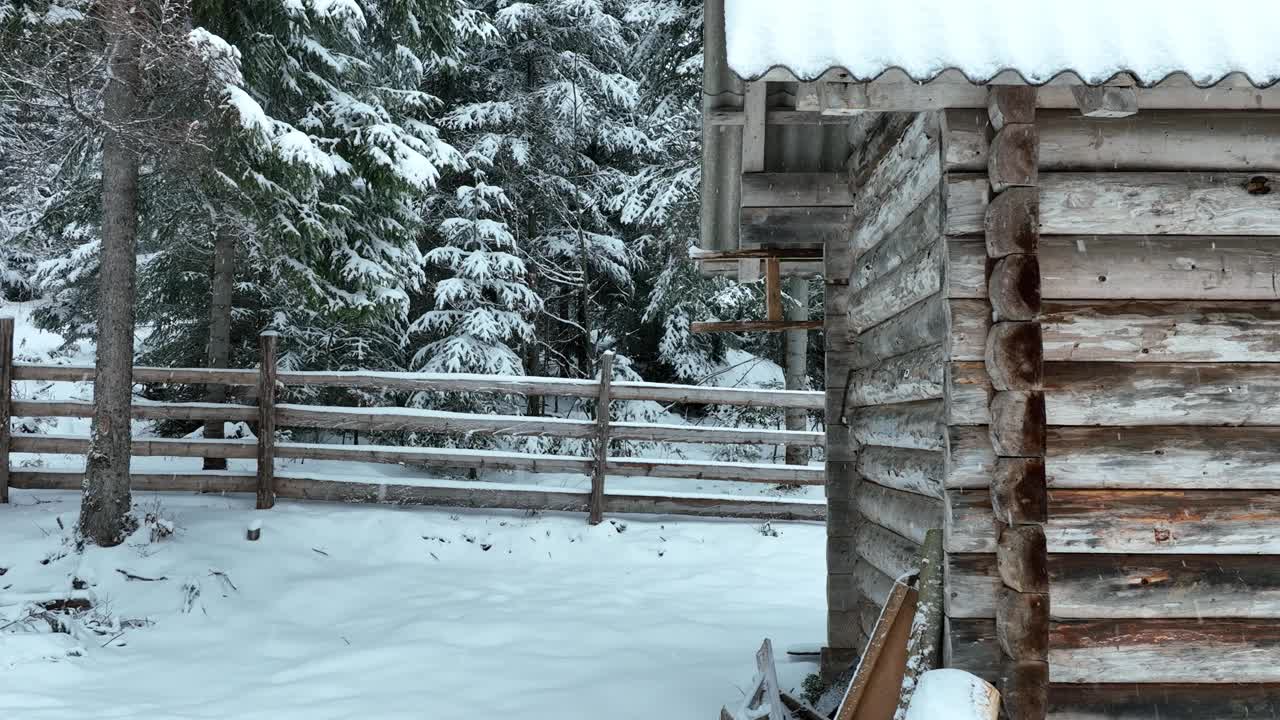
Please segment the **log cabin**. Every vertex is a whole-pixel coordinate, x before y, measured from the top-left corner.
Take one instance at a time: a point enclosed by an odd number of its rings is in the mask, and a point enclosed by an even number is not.
[[[927,529],[944,528],[946,549],[944,663],[998,683],[1010,719],[1280,718],[1280,230],[1280,55],[1271,45],[1280,17],[1275,5],[1253,5],[1242,15],[1205,3],[990,0],[980,3],[837,0],[705,0],[702,270],[750,279],[760,276],[762,257],[777,259],[782,274],[823,275],[827,404],[828,620],[823,672],[834,674],[856,660],[896,576],[909,572]]]

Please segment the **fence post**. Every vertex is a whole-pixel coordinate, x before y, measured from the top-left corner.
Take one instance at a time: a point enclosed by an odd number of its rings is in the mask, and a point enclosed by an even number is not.
[[[274,505],[275,498],[274,475],[275,435],[275,399],[277,372],[277,348],[278,334],[273,331],[267,331],[260,334],[260,365],[258,395],[258,428],[257,481],[257,509],[271,509]]]
[[[14,317],[0,317],[0,504],[9,503],[9,462],[11,438],[10,425],[13,369],[13,352],[15,321]]]
[[[597,425],[595,449],[595,462],[593,470],[589,508],[589,522],[593,525],[601,523],[603,518],[604,489],[609,451],[610,402],[613,361],[615,353],[610,351],[603,354],[600,361],[600,382],[596,414]]]

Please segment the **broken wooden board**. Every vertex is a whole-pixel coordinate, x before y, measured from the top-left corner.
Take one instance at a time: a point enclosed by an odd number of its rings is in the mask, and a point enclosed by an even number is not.
[[[835,720],[892,720],[896,711],[907,660],[907,646],[918,600],[917,590],[900,579],[895,583],[874,630],[845,698],[835,716]]]

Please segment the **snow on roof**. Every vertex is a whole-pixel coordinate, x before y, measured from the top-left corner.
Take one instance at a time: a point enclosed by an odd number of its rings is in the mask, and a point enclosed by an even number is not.
[[[831,68],[848,70],[858,81],[872,80],[893,67],[924,83],[947,69],[959,70],[975,83],[984,83],[1003,71],[1014,70],[1030,83],[1042,84],[1063,73],[1072,71],[1088,84],[1101,84],[1119,73],[1132,73],[1141,86],[1155,85],[1172,74],[1183,73],[1199,86],[1213,85],[1230,73],[1244,73],[1259,88],[1280,81],[1280,54],[1274,46],[1280,27],[1280,3],[1234,4],[1201,0],[980,0],[971,3],[948,0],[725,0],[728,65],[742,78],[755,78],[778,66],[803,79],[815,79]]]

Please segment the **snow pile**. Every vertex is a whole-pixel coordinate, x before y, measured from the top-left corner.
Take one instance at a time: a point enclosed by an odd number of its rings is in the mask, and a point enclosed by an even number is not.
[[[1280,79],[1280,55],[1274,51],[1274,32],[1280,25],[1280,4],[1250,4],[1247,21],[1218,5],[1188,0],[1080,0],[1070,3],[1027,2],[1023,0],[988,0],[976,3],[957,3],[950,0],[916,0],[912,2],[883,2],[879,0],[725,0],[728,63],[742,77],[758,77],[774,66],[787,67],[798,76],[811,79],[831,68],[845,68],[860,80],[869,80],[896,66],[918,81],[927,81],[946,69],[959,69],[972,80],[980,83],[1009,68],[1038,85],[1065,71],[1074,71],[1089,83],[1103,83],[1119,72],[1133,72],[1142,85],[1155,84],[1174,72],[1184,72],[1201,86],[1213,84],[1232,72],[1245,72],[1256,85],[1268,85]]]
[[[998,697],[991,685],[976,676],[962,670],[950,669],[928,671],[920,677],[919,684],[913,695],[906,716],[906,720],[990,720],[996,716],[998,709]]]
[[[593,528],[579,515],[464,512],[281,502],[271,511],[255,511],[250,497],[136,493],[141,510],[173,525],[174,534],[154,539],[144,525],[121,547],[76,553],[67,540],[79,506],[75,493],[15,490],[12,504],[0,508],[0,627],[16,617],[27,598],[69,593],[75,577],[110,623],[52,636],[46,624],[0,630],[0,718],[51,720],[87,717],[144,718],[398,719],[467,720],[479,717],[559,720],[603,713],[618,719],[715,717],[721,706],[741,703],[741,679],[754,671],[753,654],[766,634],[785,644],[814,642],[825,636],[823,526],[772,522],[776,537],[755,523],[615,517]],[[816,665],[778,658],[781,687],[795,690]],[[261,517],[268,526],[257,543],[245,540],[245,527]]]

